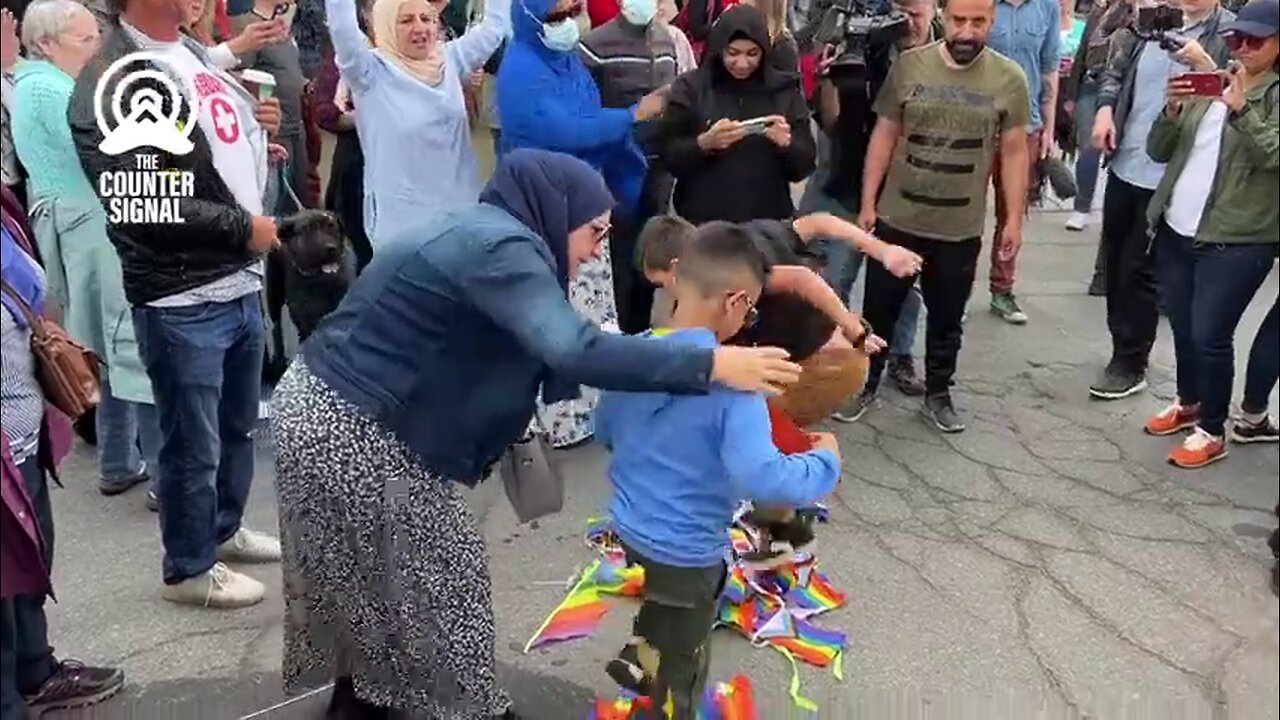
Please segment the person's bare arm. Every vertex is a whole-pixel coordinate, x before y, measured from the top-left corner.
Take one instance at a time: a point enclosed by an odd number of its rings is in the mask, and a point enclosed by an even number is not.
[[[1044,88],[1041,111],[1043,120],[1043,130],[1041,138],[1040,152],[1041,158],[1049,156],[1055,138],[1056,124],[1057,100],[1059,92],[1060,76],[1056,70],[1047,73],[1043,76]]]
[[[838,89],[833,82],[824,79],[819,86],[818,119],[823,130],[829,134],[833,134],[840,112],[840,105]]]
[[[856,340],[863,331],[860,315],[849,310],[828,283],[810,268],[797,265],[777,265],[770,269],[766,291],[771,292],[790,292],[818,310],[834,322],[845,337]]]
[[[998,252],[1005,257],[1013,257],[1021,244],[1023,219],[1025,214],[1029,179],[1029,163],[1026,131],[1023,126],[1007,128],[1001,133],[999,157],[1001,174],[1000,191],[1003,193],[1007,214]]]
[[[900,277],[908,277],[920,271],[922,261],[918,255],[903,248],[883,241],[853,223],[844,220],[829,213],[815,213],[793,220],[793,228],[806,244],[816,237],[835,238],[845,242],[859,252],[870,257],[883,265],[894,275]]]
[[[1009,219],[1021,223],[1021,219],[1025,213],[1028,187],[1029,164],[1026,129],[1021,127],[1006,129],[1001,135],[1000,142],[1001,184]]]

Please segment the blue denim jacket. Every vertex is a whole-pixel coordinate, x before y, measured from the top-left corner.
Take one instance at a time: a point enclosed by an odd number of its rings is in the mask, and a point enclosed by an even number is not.
[[[537,235],[502,209],[482,204],[443,216],[412,235],[388,238],[342,302],[300,350],[308,369],[347,400],[391,431],[416,454],[426,469],[444,478],[472,485],[482,480],[499,457],[528,427],[540,383],[549,402],[574,396],[578,383],[615,390],[706,393],[710,385],[712,351],[648,338],[606,334],[573,311],[556,276],[551,251]]]

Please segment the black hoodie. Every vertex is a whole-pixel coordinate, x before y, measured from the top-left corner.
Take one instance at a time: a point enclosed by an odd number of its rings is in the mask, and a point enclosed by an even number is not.
[[[697,69],[679,77],[672,85],[662,123],[661,154],[677,181],[674,202],[677,213],[695,224],[716,220],[739,222],[763,218],[784,219],[794,215],[790,184],[805,179],[815,168],[815,148],[809,122],[809,110],[795,76],[777,71],[769,61],[770,46],[765,19],[754,7],[735,5],[720,16],[711,31],[704,63]],[[750,135],[723,151],[705,152],[697,145],[697,137],[723,117],[739,121],[770,115],[784,115],[791,127],[790,147],[780,148],[762,135]],[[735,80],[726,70],[720,57],[729,43],[738,38],[751,39],[765,51],[756,73],[744,80]]]

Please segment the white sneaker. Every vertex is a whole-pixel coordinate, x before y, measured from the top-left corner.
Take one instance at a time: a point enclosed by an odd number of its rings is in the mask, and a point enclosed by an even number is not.
[[[1087,213],[1073,212],[1068,219],[1065,224],[1067,230],[1075,232],[1081,232],[1086,228],[1089,222],[1089,216]]]
[[[241,527],[234,535],[218,547],[217,555],[220,560],[231,562],[262,563],[276,562],[281,559],[281,547],[278,538]]]
[[[262,601],[265,595],[265,586],[251,577],[235,572],[219,561],[207,572],[173,585],[165,585],[162,591],[162,598],[171,602],[211,608],[240,608],[252,606]]]

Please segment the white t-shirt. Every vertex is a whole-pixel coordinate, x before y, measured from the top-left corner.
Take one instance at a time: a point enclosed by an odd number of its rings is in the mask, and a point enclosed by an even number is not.
[[[1165,222],[1177,233],[1185,237],[1195,237],[1216,177],[1226,119],[1228,114],[1227,107],[1220,101],[1213,101],[1196,129],[1193,147],[1185,165],[1175,183],[1165,214]]]
[[[165,52],[173,73],[180,75],[188,101],[198,103],[197,122],[210,147],[215,168],[242,208],[255,216],[264,215],[264,197],[268,174],[266,151],[267,140],[261,127],[253,117],[253,108],[230,87],[232,80],[217,68],[206,64],[179,40],[170,42],[157,40],[126,24],[121,25],[141,47]],[[263,262],[259,261],[251,266],[202,286],[156,300],[148,304],[155,307],[187,306],[207,302],[229,302],[262,288]]]
[[[181,42],[166,44],[167,55],[173,69],[185,82],[189,100],[199,103],[197,115],[198,123],[210,146],[215,167],[241,206],[253,215],[263,215],[263,199],[266,183],[266,158],[259,156],[249,138],[250,134],[263,132],[252,115],[252,109],[245,106],[223,78],[221,71],[206,65]],[[259,145],[265,149],[265,140]]]

